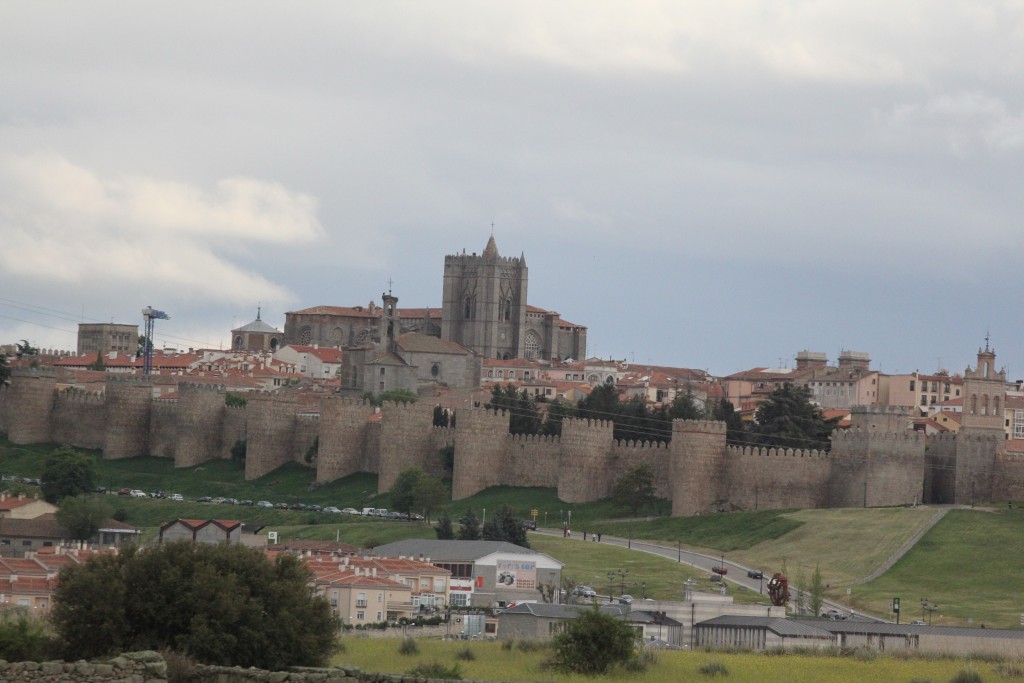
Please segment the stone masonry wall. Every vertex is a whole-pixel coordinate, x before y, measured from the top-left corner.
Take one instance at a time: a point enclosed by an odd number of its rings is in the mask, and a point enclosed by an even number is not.
[[[294,444],[292,452],[292,460],[305,466],[316,467],[316,460],[307,462],[306,458],[308,457],[312,449],[318,448],[318,435],[320,423],[319,414],[299,413],[296,417],[295,425]]]
[[[1024,455],[1016,453],[1012,454],[1001,452],[995,457],[993,477],[993,486],[991,499],[996,501],[1009,500],[1024,501]]]
[[[158,653],[152,651],[132,652],[105,660],[69,662],[60,661],[36,662],[8,662],[0,660],[0,681],[8,681],[22,683],[144,683],[163,683],[167,681],[167,664]]]
[[[906,430],[896,433],[852,428],[848,430],[836,430],[832,436],[832,472],[828,505],[835,507],[875,507],[918,503],[923,500],[925,469],[925,442],[923,434]]]
[[[432,432],[433,414],[432,406],[420,402],[408,404],[385,402],[381,409],[380,467],[378,473],[378,494],[390,490],[400,472],[413,467],[425,468],[429,460],[436,460],[437,450],[433,446]]]
[[[995,453],[1002,447],[1004,434],[1001,429],[963,428],[957,433],[955,499],[954,504],[972,504],[976,501],[985,501],[992,500],[993,487],[993,473],[995,466]]]
[[[452,485],[452,499],[459,500],[471,496],[485,488],[502,484],[503,463],[509,439],[509,416],[503,412],[495,412],[482,409],[464,409],[457,412],[457,427],[455,431],[455,454]]]
[[[638,465],[649,465],[654,475],[655,493],[659,498],[671,498],[670,473],[670,455],[669,444],[657,442],[614,441],[611,448],[610,469],[609,474],[612,484]]]
[[[151,406],[151,418],[149,432],[149,455],[156,457],[174,458],[179,429],[178,424],[178,404],[177,399],[153,399]]]
[[[107,427],[103,448],[104,459],[118,459],[149,455],[149,438],[152,397],[152,385],[146,380],[127,379],[108,377],[105,388],[106,402],[106,421]]]
[[[52,441],[53,408],[55,399],[56,377],[51,373],[37,372],[12,373],[11,382],[6,401],[6,417],[8,439],[13,443],[21,445],[37,443],[48,443]]]
[[[672,516],[688,516],[716,510],[719,502],[727,496],[725,464],[726,436],[726,425],[722,422],[690,420],[673,422],[672,441],[670,445],[672,493]]]
[[[327,482],[362,471],[369,471],[367,464],[368,433],[369,419],[375,412],[375,407],[365,402],[336,397],[323,397],[320,402],[320,416],[319,452],[317,464],[317,482]]]
[[[930,437],[925,453],[925,470],[923,499],[925,503],[940,504],[950,504],[955,500],[956,460],[958,442],[955,434],[941,434]]]
[[[595,501],[608,496],[614,483],[607,475],[612,463],[610,452],[613,439],[613,423],[609,421],[563,419],[561,438],[561,452],[558,468],[558,498],[569,503]]]
[[[724,468],[727,485],[718,509],[729,510],[756,510],[798,508],[819,508],[828,507],[828,502],[831,461],[826,452],[768,448],[727,447]]]
[[[247,451],[245,469],[246,481],[259,478],[293,459],[292,453],[295,442],[295,426],[298,403],[295,394],[254,392],[247,395],[246,415],[247,435]]]
[[[521,435],[509,435],[505,441],[506,447],[501,468],[501,480],[504,485],[523,487],[537,487],[556,488],[558,483],[561,443],[560,438],[555,436]]]
[[[220,457],[222,449],[223,426],[226,409],[226,391],[222,386],[181,382],[178,386],[177,415],[178,431],[173,453],[176,467],[191,467]]]
[[[218,455],[219,459],[228,459],[232,457],[231,450],[237,441],[246,441],[246,409],[241,406],[226,406],[222,428],[221,449]]]
[[[105,397],[100,393],[91,393],[72,388],[56,393],[53,424],[53,441],[59,444],[88,449],[100,449],[103,445],[106,426],[104,418]]]
[[[8,434],[8,409],[9,403],[8,398],[10,395],[10,387],[6,384],[0,382],[0,434]]]

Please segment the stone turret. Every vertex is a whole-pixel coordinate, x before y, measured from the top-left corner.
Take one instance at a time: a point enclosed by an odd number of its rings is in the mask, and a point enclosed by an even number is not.
[[[689,516],[714,510],[716,502],[724,497],[725,476],[726,427],[725,422],[693,420],[675,420],[673,424],[670,471],[673,484],[673,516]]]

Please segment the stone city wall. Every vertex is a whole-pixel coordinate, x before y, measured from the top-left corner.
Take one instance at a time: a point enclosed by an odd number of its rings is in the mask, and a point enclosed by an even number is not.
[[[795,507],[852,507],[908,504],[915,501],[955,503],[1014,497],[1020,487],[1018,460],[995,457],[1003,442],[999,430],[964,429],[957,435],[931,437],[927,450],[921,434],[898,430],[906,419],[892,411],[856,410],[854,428],[834,432],[832,452],[727,447],[724,423],[703,421],[675,421],[670,444],[615,441],[612,422],[566,419],[560,437],[510,436],[508,415],[483,409],[459,409],[455,429],[432,427],[432,407],[425,402],[406,405],[386,404],[376,419],[373,406],[333,396],[321,399],[319,413],[300,411],[297,396],[292,392],[247,393],[245,407],[226,407],[224,387],[181,383],[177,399],[153,399],[152,383],[144,378],[109,377],[102,396],[70,390],[58,393],[56,374],[45,371],[16,372],[9,387],[0,391],[0,423],[13,443],[65,443],[84,448],[102,447],[105,459],[141,456],[174,457],[176,466],[191,467],[215,458],[228,458],[236,441],[247,441],[246,479],[258,478],[291,461],[306,464],[307,452],[317,443],[316,480],[323,483],[361,471],[379,474],[379,491],[387,491],[401,470],[417,466],[432,474],[444,475],[440,449],[454,443],[453,499],[463,499],[491,486],[554,487],[563,502],[586,502],[608,497],[615,481],[639,463],[653,468],[658,495],[672,498],[674,516],[717,510],[744,510]]]
[[[106,426],[103,408],[106,399],[102,393],[93,393],[73,388],[57,392],[54,406],[52,438],[53,442],[85,449],[101,449],[104,443]]]

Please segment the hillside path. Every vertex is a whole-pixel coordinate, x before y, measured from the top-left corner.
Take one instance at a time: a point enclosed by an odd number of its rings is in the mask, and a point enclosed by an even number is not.
[[[866,576],[853,582],[851,585],[859,585],[867,583],[879,577],[887,571],[898,561],[931,529],[949,512],[950,507],[943,507],[936,510],[931,520],[915,534],[911,537],[891,556],[887,560]]]

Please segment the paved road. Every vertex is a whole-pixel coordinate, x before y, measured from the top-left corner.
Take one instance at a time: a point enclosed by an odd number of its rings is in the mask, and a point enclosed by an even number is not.
[[[677,547],[663,546],[645,541],[611,536],[604,534],[600,543],[622,547],[638,552],[644,552],[677,561],[711,573],[712,567],[723,565],[723,557],[706,555]],[[724,578],[731,583],[744,586],[749,589],[763,592],[767,578],[761,580],[749,578],[747,573],[750,568],[725,559],[724,566],[729,572]],[[823,610],[834,610],[860,620],[881,621],[868,615],[851,610],[844,605],[826,599],[823,604]],[[535,533],[557,537],[562,535],[562,529],[538,528]],[[572,538],[583,544],[582,533],[573,531]],[[593,542],[589,534],[586,543]],[[791,587],[791,596],[796,591]]]

